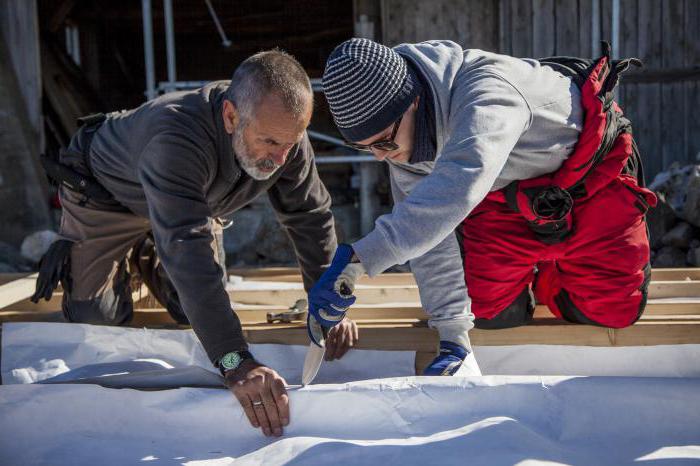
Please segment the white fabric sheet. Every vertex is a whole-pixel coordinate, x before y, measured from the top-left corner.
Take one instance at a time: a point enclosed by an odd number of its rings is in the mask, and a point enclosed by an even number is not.
[[[407,378],[334,385],[318,385],[290,391],[291,421],[283,438],[270,440],[251,428],[231,395],[224,390],[186,388],[154,392],[109,389],[85,385],[13,385],[0,387],[0,464],[64,465],[211,464],[262,465],[294,464],[303,465],[499,465],[522,464],[623,465],[630,464],[657,466],[700,464],[700,380],[675,378],[555,377],[498,377],[470,378]]]
[[[176,368],[184,377],[180,381],[171,375],[168,384],[197,385],[196,379],[198,372],[202,377],[201,384],[208,385],[213,379],[205,373],[217,374],[192,330],[156,330],[60,323],[9,323],[3,325],[1,372],[3,384],[31,383],[59,376],[61,381],[111,374],[131,374],[143,371],[161,371]],[[314,383],[340,382],[414,374],[414,352],[354,350],[338,361],[324,362]],[[269,344],[250,345],[257,359],[273,367],[290,384],[299,384],[306,347]]]
[[[700,345],[629,348],[588,348],[537,346],[479,347],[474,350],[484,373],[526,373],[636,375],[646,377],[563,377],[559,376],[411,377],[308,386],[302,389],[290,388],[291,423],[281,439],[269,439],[250,427],[234,397],[224,389],[184,388],[157,391],[119,390],[92,385],[36,385],[34,381],[115,380],[112,386],[169,387],[185,384],[192,387],[215,386],[221,382],[191,331],[146,330],[57,323],[4,324],[2,339],[2,375],[5,385],[0,387],[0,464],[103,465],[157,464],[217,465],[240,464],[358,465],[547,464],[598,465],[647,464],[655,466],[700,464],[700,380],[698,376]],[[319,381],[338,381],[412,373],[413,353],[352,351],[341,362],[324,363]],[[292,383],[298,383],[305,348],[255,344],[253,351]]]

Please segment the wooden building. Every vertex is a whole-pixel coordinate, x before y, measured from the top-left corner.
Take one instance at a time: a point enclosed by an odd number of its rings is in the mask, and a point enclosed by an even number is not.
[[[625,75],[620,86],[619,101],[633,123],[634,133],[644,160],[648,179],[674,162],[682,164],[700,163],[700,19],[700,3],[696,0],[384,0],[380,3],[384,43],[388,45],[439,38],[452,39],[466,48],[476,48],[524,57],[542,57],[561,55],[592,57],[599,53],[599,40],[610,41],[618,57],[639,57],[646,66]]]
[[[452,39],[466,48],[480,48],[527,58],[560,55],[596,56],[600,40],[611,40],[616,56],[641,58],[647,66],[624,75],[618,96],[623,108],[631,119],[644,161],[648,180],[674,162],[698,163],[700,144],[700,1],[691,0],[333,0],[237,0],[172,0],[174,59],[172,70],[167,64],[166,0],[6,0],[0,3],[0,22],[5,49],[2,67],[8,81],[2,110],[21,119],[23,155],[23,176],[0,185],[0,190],[16,209],[0,218],[2,225],[16,224],[17,212],[39,212],[22,223],[29,229],[46,224],[47,210],[39,205],[48,194],[36,169],[37,155],[46,142],[49,146],[65,145],[75,127],[74,118],[85,113],[133,107],[145,101],[148,69],[144,56],[144,5],[148,4],[151,13],[154,83],[164,82],[174,70],[178,81],[205,81],[228,78],[237,64],[255,51],[278,46],[294,54],[314,79],[320,77],[327,56],[338,43],[353,36],[371,37],[388,45],[432,39]],[[321,93],[318,97],[312,128],[334,135],[335,130]],[[18,150],[0,147],[0,158],[6,162],[19,154]],[[23,188],[26,180],[42,189]],[[10,234],[19,239],[19,230]]]

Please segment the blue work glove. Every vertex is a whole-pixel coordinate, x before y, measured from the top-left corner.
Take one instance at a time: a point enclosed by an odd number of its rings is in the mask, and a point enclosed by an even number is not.
[[[356,279],[365,272],[360,263],[351,263],[354,252],[351,246],[342,243],[337,249],[331,264],[309,292],[308,297],[309,310],[307,320],[307,329],[311,340],[319,346],[323,347],[326,331],[341,322],[345,316],[348,308],[354,303],[356,298],[352,295]]]
[[[447,341],[441,341],[439,355],[427,366],[422,375],[431,376],[450,376],[455,374],[470,353],[467,349],[457,344]]]

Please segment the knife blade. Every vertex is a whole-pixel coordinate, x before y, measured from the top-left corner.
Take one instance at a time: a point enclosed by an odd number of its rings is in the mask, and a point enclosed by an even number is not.
[[[317,374],[323,361],[325,353],[325,343],[328,331],[325,327],[321,326],[314,318],[309,319],[310,331],[314,333],[314,335],[322,335],[322,338],[317,338],[321,346],[316,345],[313,341],[310,343],[305,358],[302,373],[302,386],[305,386],[309,384],[313,381]]]

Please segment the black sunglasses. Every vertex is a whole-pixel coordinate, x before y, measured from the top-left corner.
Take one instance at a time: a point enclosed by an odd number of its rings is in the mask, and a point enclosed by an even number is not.
[[[392,151],[398,149],[399,145],[394,142],[396,135],[402,119],[403,114],[394,124],[391,135],[388,139],[380,140],[374,142],[366,145],[349,142],[345,142],[347,146],[359,151],[368,152],[372,152],[372,149],[376,149],[382,151]]]

